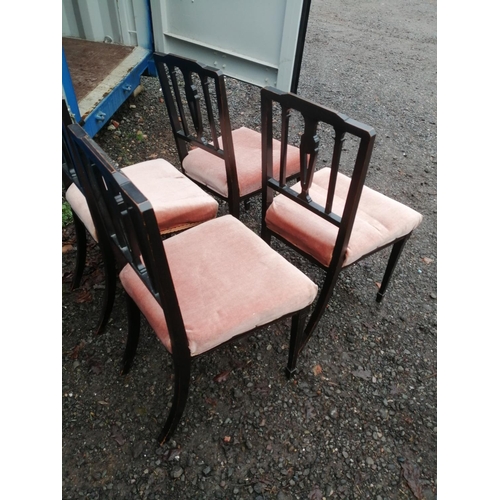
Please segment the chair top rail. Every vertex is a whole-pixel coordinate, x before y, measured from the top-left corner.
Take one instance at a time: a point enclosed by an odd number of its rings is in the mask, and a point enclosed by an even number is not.
[[[261,89],[261,94],[263,102],[274,101],[279,103],[284,108],[294,109],[300,112],[303,116],[319,122],[323,122],[332,125],[336,130],[340,130],[366,140],[370,139],[375,136],[375,131],[373,127],[353,119],[346,115],[303,98],[291,93],[287,92],[271,87],[265,87]]]

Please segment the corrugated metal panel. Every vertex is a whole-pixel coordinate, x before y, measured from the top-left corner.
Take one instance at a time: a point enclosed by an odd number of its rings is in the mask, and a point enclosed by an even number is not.
[[[148,15],[148,2],[144,0],[63,0],[62,19],[62,36],[79,38],[90,41],[114,43],[130,46],[139,46],[145,48],[151,48],[152,37],[149,30]]]
[[[261,86],[272,85],[284,90],[290,90],[297,48],[300,22],[304,0],[176,0],[151,0],[155,50],[166,53],[173,53],[201,61],[208,65],[221,69],[227,75]]]

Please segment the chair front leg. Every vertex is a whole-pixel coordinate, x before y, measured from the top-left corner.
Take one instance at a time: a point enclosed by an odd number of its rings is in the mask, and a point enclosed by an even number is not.
[[[285,370],[287,378],[290,379],[295,375],[298,355],[300,351],[303,339],[305,322],[309,308],[308,307],[293,315],[291,323],[291,332],[289,349],[288,364]]]
[[[123,357],[121,374],[126,375],[129,371],[132,365],[137,349],[139,339],[140,327],[140,318],[141,314],[139,308],[130,296],[125,292],[126,297],[128,324],[128,331],[125,351]]]
[[[411,233],[404,238],[395,242],[392,248],[387,267],[386,268],[381,286],[377,294],[376,300],[379,304],[384,297],[386,290],[392,276],[393,272],[400,257],[403,249],[406,243],[411,235]]]
[[[80,286],[81,280],[85,266],[86,258],[87,245],[86,236],[86,230],[85,226],[73,210],[72,209],[72,213],[75,229],[76,238],[77,244],[77,249],[76,260],[71,289],[71,291]]]
[[[306,326],[304,334],[304,339],[299,352],[303,349],[309,340],[317,326],[332,296],[334,287],[335,287],[341,269],[339,265],[339,269],[330,269],[327,273],[315,307]]]
[[[159,444],[162,445],[170,439],[174,433],[179,423],[185,408],[188,396],[190,379],[190,371],[191,359],[189,355],[188,355],[176,360],[174,356],[175,381],[174,384],[174,393],[170,410],[167,420],[158,438]]]

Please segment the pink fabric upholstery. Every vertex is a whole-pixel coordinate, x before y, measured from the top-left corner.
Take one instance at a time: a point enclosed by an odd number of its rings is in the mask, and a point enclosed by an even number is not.
[[[125,167],[121,170],[136,186],[152,204],[156,216],[160,231],[163,234],[190,227],[216,217],[218,209],[218,204],[214,198],[209,195],[172,165],[164,159],[155,159]],[[75,184],[72,184],[66,192],[66,199],[96,241],[97,237],[96,232],[85,197]]]
[[[164,245],[176,290],[192,356],[205,352],[237,335],[301,309],[312,303],[317,293],[317,286],[308,278],[271,248],[258,236],[232,216],[227,215],[202,224],[164,241]],[[136,303],[166,348],[171,352],[171,343],[163,311],[131,267],[127,265],[119,275],[124,288]]]
[[[412,209],[369,188],[364,186],[343,265],[345,267],[367,254],[409,233],[417,227],[422,220],[422,215]],[[326,266],[330,263],[338,231],[337,227],[315,215],[282,195],[277,195],[266,213],[266,223],[269,228]],[[331,168],[323,168],[314,173],[314,177],[310,192],[311,198],[320,205],[325,205]],[[334,198],[333,212],[342,215],[351,178],[339,173]],[[300,185],[296,184],[293,188],[300,193]]]
[[[97,236],[96,231],[89,209],[87,202],[85,197],[78,187],[73,182],[66,192],[66,199],[69,204],[78,217],[83,223],[96,242],[97,240]]]
[[[155,159],[125,167],[122,171],[136,186],[152,204],[160,230],[161,234],[204,222],[217,216],[218,204],[214,199],[167,161],[163,159]]]
[[[262,190],[262,153],[261,134],[246,127],[242,127],[232,132],[240,196],[244,196]],[[225,197],[228,197],[228,187],[224,160],[219,158],[214,155],[199,148],[195,148],[189,152],[183,162],[183,168],[190,177]],[[300,165],[299,160],[299,149],[289,144],[287,154],[287,177],[299,172]],[[273,139],[273,168],[275,176],[279,177],[280,142]]]

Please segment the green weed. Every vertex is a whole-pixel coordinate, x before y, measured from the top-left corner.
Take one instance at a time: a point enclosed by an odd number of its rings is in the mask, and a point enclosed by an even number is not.
[[[71,223],[73,220],[71,207],[67,201],[63,201],[62,206],[62,227],[64,227]]]

